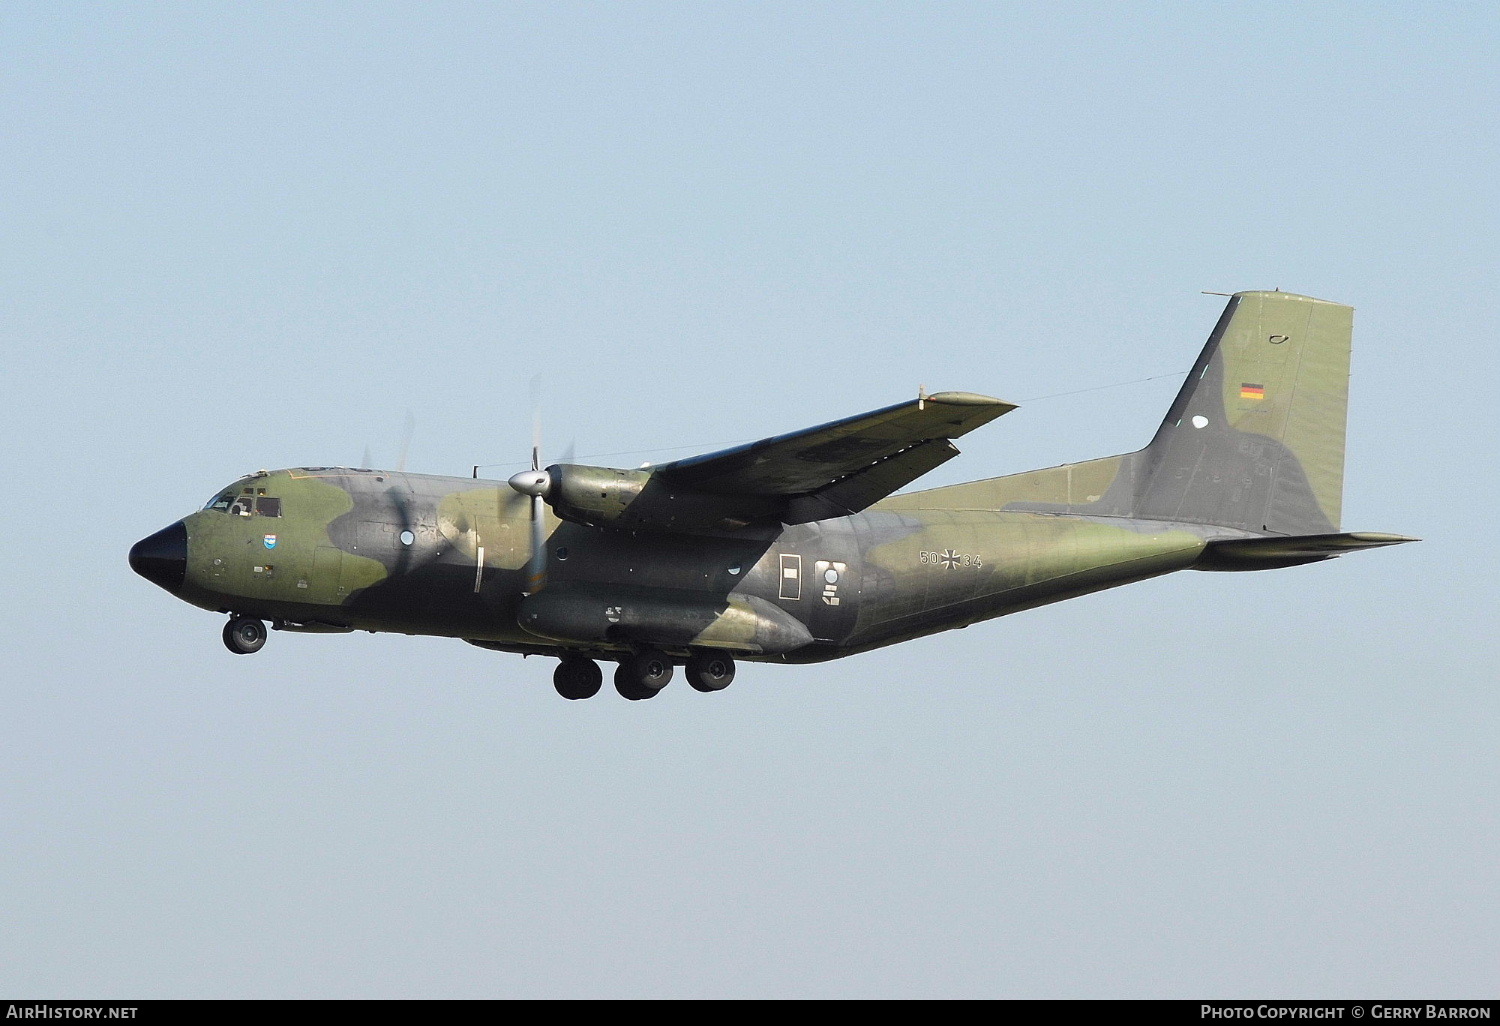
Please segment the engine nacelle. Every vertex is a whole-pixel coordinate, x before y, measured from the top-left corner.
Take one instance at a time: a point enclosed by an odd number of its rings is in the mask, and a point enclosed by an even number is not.
[[[651,477],[649,470],[630,470],[567,464],[546,467],[551,482],[546,500],[560,518],[593,526],[603,526],[619,521],[644,490]]]
[[[738,530],[757,520],[757,516],[772,517],[780,507],[778,499],[762,499],[763,511],[756,509],[755,500],[742,496],[727,497],[682,490],[659,480],[651,469],[628,470],[568,464],[546,467],[548,482],[546,500],[559,518],[588,526],[652,531],[679,532]]]

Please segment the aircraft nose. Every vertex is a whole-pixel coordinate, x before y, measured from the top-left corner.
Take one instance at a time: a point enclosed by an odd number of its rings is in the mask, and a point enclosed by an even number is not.
[[[187,562],[187,531],[183,522],[179,521],[137,542],[130,550],[129,561],[131,568],[140,575],[174,594],[182,587],[185,577]]]

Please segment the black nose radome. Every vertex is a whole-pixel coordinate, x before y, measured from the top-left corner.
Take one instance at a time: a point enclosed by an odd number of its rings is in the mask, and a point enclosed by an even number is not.
[[[185,577],[187,558],[187,532],[184,524],[179,521],[137,542],[129,552],[129,562],[132,569],[142,576],[172,593],[176,593],[182,587]]]

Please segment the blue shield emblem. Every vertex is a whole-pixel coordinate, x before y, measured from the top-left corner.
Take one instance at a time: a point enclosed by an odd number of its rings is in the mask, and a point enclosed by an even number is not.
[[[274,534],[267,534],[263,536],[264,547],[269,550],[276,548],[277,543],[277,536]]]

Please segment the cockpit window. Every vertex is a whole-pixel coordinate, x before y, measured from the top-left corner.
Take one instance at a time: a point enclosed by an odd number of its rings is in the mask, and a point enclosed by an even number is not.
[[[244,516],[257,515],[278,518],[282,516],[282,500],[278,497],[249,494],[249,489],[231,489],[221,493],[210,500],[204,508]]]

